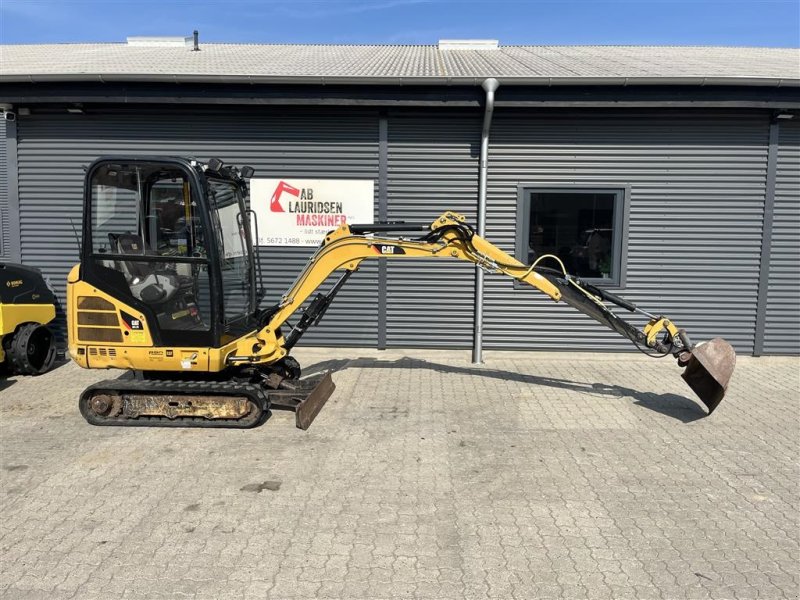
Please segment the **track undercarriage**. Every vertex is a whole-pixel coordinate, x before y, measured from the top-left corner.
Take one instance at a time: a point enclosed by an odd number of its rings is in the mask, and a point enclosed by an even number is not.
[[[85,419],[93,425],[225,428],[245,429],[258,426],[269,418],[272,409],[294,411],[296,416],[296,426],[304,430],[309,427],[335,389],[330,372],[300,380],[299,366],[293,361],[266,372],[254,369],[240,371],[226,378],[200,380],[179,379],[168,373],[127,373],[119,378],[102,381],[87,388],[80,397],[79,408]]]

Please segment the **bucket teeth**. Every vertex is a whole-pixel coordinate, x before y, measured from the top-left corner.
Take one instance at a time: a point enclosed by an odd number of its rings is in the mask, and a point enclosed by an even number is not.
[[[690,359],[682,376],[685,381],[707,407],[710,414],[714,411],[724,397],[736,363],[736,354],[731,345],[722,338],[715,338],[707,342],[699,344],[692,350]]]

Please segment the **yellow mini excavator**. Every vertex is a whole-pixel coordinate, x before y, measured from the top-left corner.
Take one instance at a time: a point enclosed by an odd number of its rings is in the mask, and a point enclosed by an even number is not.
[[[335,388],[329,373],[305,379],[290,352],[310,326],[319,323],[338,291],[364,260],[377,258],[402,259],[441,257],[472,262],[488,272],[502,274],[529,285],[556,301],[563,301],[625,337],[650,355],[674,356],[685,371],[682,376],[711,413],[723,398],[736,360],[732,347],[720,337],[695,346],[686,333],[665,317],[648,313],[626,300],[568,274],[557,257],[543,256],[526,266],[475,233],[461,215],[447,211],[430,223],[343,224],[325,235],[315,253],[276,305],[260,308],[264,288],[257,283],[262,269],[249,232],[258,225],[246,204],[251,167],[227,167],[218,159],[200,161],[167,157],[104,157],[91,164],[86,173],[81,261],[67,277],[69,352],[74,361],[84,368],[126,368],[123,376],[93,384],[82,393],[78,405],[87,422],[96,425],[179,426],[249,428],[266,421],[272,408],[295,410],[297,427],[307,429]],[[610,304],[643,315],[650,321],[641,330],[612,312]],[[317,293],[291,327],[288,321],[335,271],[342,274],[326,293]]]

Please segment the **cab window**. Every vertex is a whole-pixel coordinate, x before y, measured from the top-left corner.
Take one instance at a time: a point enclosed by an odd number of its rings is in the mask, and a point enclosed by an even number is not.
[[[92,241],[94,254],[139,254],[149,256],[160,256],[201,257],[205,255],[201,224],[197,214],[197,207],[193,205],[187,175],[179,169],[168,169],[143,166],[107,165],[98,169],[92,180]]]
[[[193,203],[189,177],[180,167],[141,162],[128,164],[102,164],[93,174],[91,184],[91,245],[94,262],[100,267],[115,271],[123,276],[131,297],[150,306],[156,314],[161,329],[209,330],[211,320],[210,288],[203,231],[198,207]]]

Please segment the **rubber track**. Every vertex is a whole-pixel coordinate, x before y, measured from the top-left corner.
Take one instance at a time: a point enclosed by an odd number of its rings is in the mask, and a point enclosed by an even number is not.
[[[256,385],[232,382],[159,380],[138,380],[128,377],[123,377],[118,379],[105,380],[88,387],[82,392],[79,402],[80,412],[90,424],[100,426],[173,427],[226,428],[245,429],[255,427],[266,421],[270,417],[269,401],[265,390]],[[134,419],[121,417],[103,418],[88,409],[88,402],[97,391],[112,394],[137,393],[153,394],[210,395],[243,395],[262,412],[253,420],[207,419],[200,417],[180,417],[173,419],[162,417],[139,417]]]

